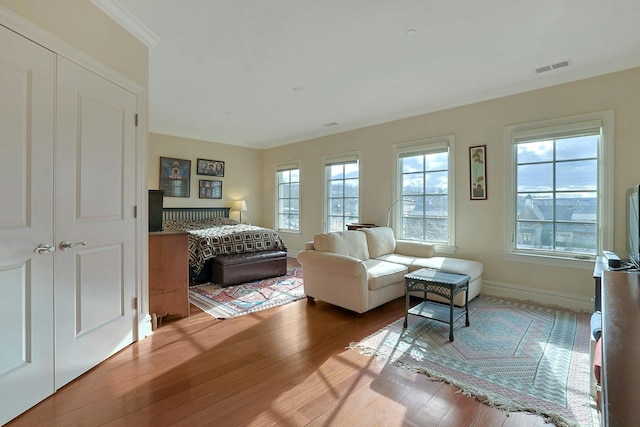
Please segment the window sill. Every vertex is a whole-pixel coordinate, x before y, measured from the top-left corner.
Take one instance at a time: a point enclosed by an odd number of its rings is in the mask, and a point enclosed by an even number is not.
[[[593,270],[596,256],[591,259],[575,259],[555,256],[538,254],[528,254],[512,252],[504,254],[504,259],[508,261],[544,265],[581,269]]]
[[[277,229],[275,230],[279,233],[291,235],[300,235],[302,234],[301,231],[295,230],[281,229]]]
[[[436,254],[444,254],[451,255],[455,254],[456,248],[458,247],[439,244],[433,244],[435,248]]]

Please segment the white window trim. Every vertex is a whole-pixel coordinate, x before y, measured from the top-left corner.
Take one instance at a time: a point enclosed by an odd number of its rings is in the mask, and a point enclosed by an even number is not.
[[[400,155],[412,152],[422,152],[444,148],[448,148],[449,153],[448,164],[448,227],[449,233],[448,240],[448,244],[444,244],[437,242],[427,242],[435,245],[436,252],[446,254],[454,254],[456,250],[455,235],[456,237],[455,224],[455,191],[456,187],[455,182],[455,134],[423,139],[394,144],[393,147],[392,177],[395,182],[392,193],[392,200],[388,202],[388,207],[397,200],[402,193],[402,182],[398,176],[398,172],[400,165]],[[400,202],[392,208],[392,220],[390,225],[394,231],[395,238],[400,238],[398,231],[401,226],[401,221]]]
[[[505,160],[506,202],[504,247],[506,260],[520,262],[586,269],[592,269],[595,261],[595,256],[588,259],[579,259],[546,253],[535,254],[530,251],[526,253],[520,252],[515,249],[514,235],[515,223],[515,175],[516,159],[513,143],[515,135],[542,133],[550,128],[561,129],[576,129],[582,122],[601,121],[601,142],[598,148],[598,160],[600,167],[598,175],[599,199],[598,207],[599,225],[598,234],[599,250],[612,250],[613,246],[614,194],[613,162],[614,158],[614,110],[609,110],[573,116],[507,126],[504,130]]]
[[[274,178],[275,182],[274,201],[274,229],[281,233],[296,235],[302,235],[302,182],[301,175],[302,171],[301,166],[302,162],[299,160],[282,163],[274,164]],[[296,169],[300,170],[299,191],[299,230],[291,229],[278,229],[279,221],[279,191],[278,174],[280,171]]]
[[[358,181],[359,194],[358,199],[358,217],[360,222],[361,214],[361,164],[362,152],[359,151],[344,153],[337,155],[325,156],[322,158],[323,176],[323,201],[322,230],[327,233],[329,224],[328,213],[328,203],[327,182],[328,178],[327,173],[327,166],[332,164],[353,161],[357,161],[359,166]]]

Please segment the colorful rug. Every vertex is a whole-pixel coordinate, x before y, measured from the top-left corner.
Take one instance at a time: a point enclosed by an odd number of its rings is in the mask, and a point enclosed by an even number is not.
[[[589,315],[526,303],[480,295],[469,304],[470,326],[464,327],[464,315],[455,323],[454,342],[448,341],[449,325],[410,314],[408,328],[403,330],[403,317],[358,343],[352,343],[350,348],[358,349],[364,354],[386,358],[393,364],[459,387],[464,394],[475,397],[488,404],[509,411],[525,411],[541,415],[559,426],[597,426],[598,420],[595,403],[589,394],[590,386],[590,334]]]
[[[232,286],[224,287],[211,283],[197,285],[189,287],[189,301],[210,315],[220,319],[228,319],[279,306],[305,297],[302,276],[302,267],[288,268],[287,275],[250,282]]]

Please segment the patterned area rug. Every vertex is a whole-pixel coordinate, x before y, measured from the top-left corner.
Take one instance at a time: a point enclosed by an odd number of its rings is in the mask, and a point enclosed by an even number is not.
[[[470,326],[464,327],[464,315],[455,324],[453,343],[448,340],[449,328],[446,324],[410,315],[408,328],[403,332],[403,317],[360,342],[351,344],[351,348],[359,349],[363,354],[386,358],[393,364],[457,386],[467,395],[474,396],[485,403],[510,411],[524,411],[542,415],[559,426],[597,426],[598,420],[595,403],[589,394],[590,362],[589,358],[590,340],[589,315],[510,300],[506,300],[480,295],[469,304]]]
[[[287,275],[232,286],[224,287],[211,283],[191,286],[189,290],[189,301],[214,317],[221,319],[227,319],[279,306],[305,297],[302,276],[302,267],[288,268]]]

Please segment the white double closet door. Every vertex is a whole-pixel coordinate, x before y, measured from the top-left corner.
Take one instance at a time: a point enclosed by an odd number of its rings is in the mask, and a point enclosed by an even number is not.
[[[15,417],[133,341],[137,321],[135,305],[135,220],[134,216],[136,163],[135,134],[136,95],[109,81],[5,28],[0,27],[0,315],[0,425]]]

